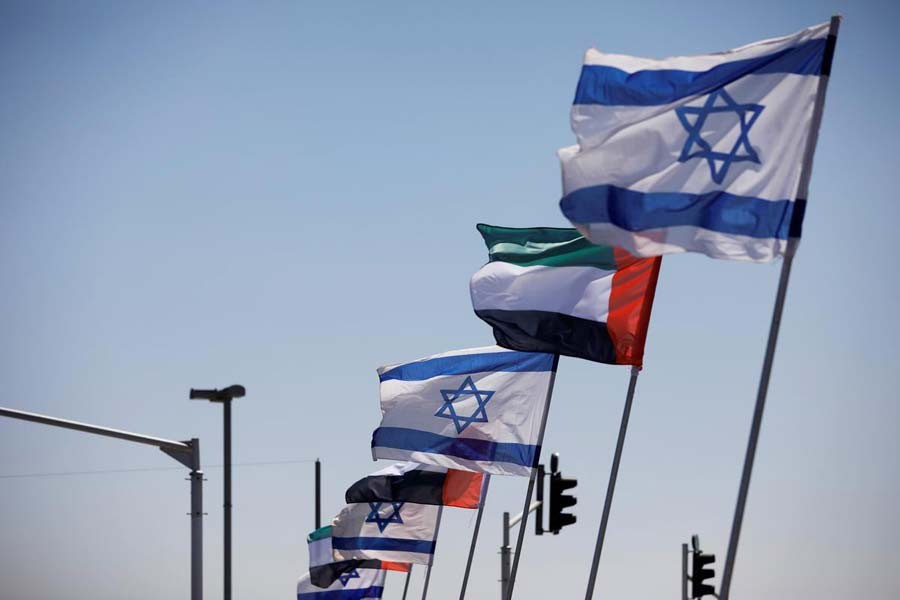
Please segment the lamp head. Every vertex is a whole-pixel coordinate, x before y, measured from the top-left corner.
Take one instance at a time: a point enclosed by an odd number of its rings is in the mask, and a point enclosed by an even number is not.
[[[240,398],[245,396],[246,392],[245,388],[240,385],[233,385],[222,389],[195,389],[191,388],[189,398],[193,400],[207,400],[213,402],[222,402],[236,398]]]

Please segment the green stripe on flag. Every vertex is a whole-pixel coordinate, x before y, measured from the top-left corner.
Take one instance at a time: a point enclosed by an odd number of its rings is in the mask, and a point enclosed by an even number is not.
[[[325,526],[314,531],[308,534],[307,542],[309,543],[323,539],[328,538],[332,536],[332,526]]]
[[[477,229],[482,235],[489,251],[490,261],[500,261],[522,266],[589,266],[611,271],[616,270],[614,252],[611,247],[592,244],[581,235],[577,230],[569,228],[512,228],[478,224]]]

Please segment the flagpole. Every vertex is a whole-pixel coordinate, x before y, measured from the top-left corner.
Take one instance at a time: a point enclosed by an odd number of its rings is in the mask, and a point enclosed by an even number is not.
[[[483,486],[481,492],[478,511],[477,514],[468,557],[463,579],[459,600],[464,600],[473,559],[480,527],[491,475],[485,473]]]
[[[532,468],[527,489],[522,518],[519,527],[515,554],[513,559],[513,563],[508,583],[508,593],[505,600],[512,600],[513,594],[524,538],[527,521],[537,473],[537,468]],[[557,371],[560,355],[554,355],[553,364],[544,410],[539,431],[537,445],[539,449],[542,445]],[[535,456],[535,461],[539,461],[539,456]]]
[[[616,447],[613,460],[602,514],[589,577],[585,599],[591,600],[593,596],[599,564],[605,537],[622,454],[631,410],[637,382],[641,367],[632,366],[630,379],[621,420]]]
[[[407,596],[407,592],[409,587],[413,565],[411,563],[405,579],[405,583],[403,591],[402,600],[406,600]]]
[[[431,574],[434,556],[432,553],[431,560],[427,567],[421,600],[426,600]],[[443,506],[438,506],[438,512],[437,523],[435,529],[434,539],[436,544],[442,517]]]
[[[769,383],[793,259],[799,244],[800,226],[808,195],[813,159],[823,113],[825,99],[841,17],[836,15],[831,18],[830,25],[809,135],[805,148],[795,208],[798,216],[792,224],[777,291],[752,422],[739,489],[719,595],[720,600],[728,600],[741,530]]]

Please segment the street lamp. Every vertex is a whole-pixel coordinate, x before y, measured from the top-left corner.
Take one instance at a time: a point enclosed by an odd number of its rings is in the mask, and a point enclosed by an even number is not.
[[[245,397],[246,391],[242,385],[233,385],[222,389],[191,389],[189,397],[192,400],[207,400],[211,402],[223,404],[224,412],[224,547],[224,600],[231,600],[231,476],[231,401],[235,398]]]

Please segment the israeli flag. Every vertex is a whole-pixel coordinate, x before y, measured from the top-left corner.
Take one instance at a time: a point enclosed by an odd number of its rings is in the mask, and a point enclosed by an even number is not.
[[[602,53],[594,49],[587,51],[570,118],[578,144],[560,150],[564,195],[560,203],[563,213],[591,242],[621,247],[640,257],[682,252],[699,252],[715,258],[763,262],[785,254],[788,237],[799,238],[806,198],[797,198],[803,160],[809,138],[820,79],[827,76],[835,42],[827,23],[781,38],[763,41],[718,54],[657,60]]]
[[[454,351],[429,357],[412,362],[378,368],[383,419],[372,438],[373,457],[395,460],[408,460],[423,464],[496,474],[528,476],[539,461],[541,424],[556,357],[551,354],[513,351],[497,346]]]
[[[385,571],[361,568],[351,570],[343,574],[325,589],[313,584],[308,573],[298,580],[297,589],[297,600],[357,600],[382,598],[385,581]]]

